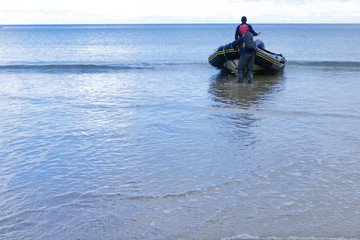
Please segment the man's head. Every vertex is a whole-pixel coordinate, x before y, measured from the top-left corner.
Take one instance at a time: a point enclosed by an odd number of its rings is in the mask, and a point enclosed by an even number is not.
[[[244,15],[241,19],[242,24],[243,23],[246,23],[247,21],[247,19]]]

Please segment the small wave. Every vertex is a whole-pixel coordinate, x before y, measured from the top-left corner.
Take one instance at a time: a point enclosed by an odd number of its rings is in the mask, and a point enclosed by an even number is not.
[[[149,63],[129,64],[22,64],[4,65],[0,65],[0,70],[4,71],[13,72],[25,71],[26,72],[41,72],[56,73],[69,72],[90,73],[120,71],[145,70],[166,69],[175,67],[194,66],[203,65],[207,66],[207,63],[179,63],[167,62],[169,63],[147,64]]]
[[[335,237],[298,237],[294,236],[284,237],[271,236],[263,237],[255,236],[248,234],[240,234],[235,236],[223,238],[220,240],[351,240],[355,240],[355,238]]]
[[[288,64],[291,65],[296,65],[312,67],[317,67],[336,68],[360,68],[360,62],[344,61],[289,61]]]
[[[211,108],[205,108],[203,109],[218,111],[224,111],[240,113],[250,113],[254,114],[271,115],[281,115],[302,116],[309,116],[326,117],[333,118],[354,119],[360,119],[359,115],[355,113],[354,114],[350,113],[349,114],[337,113],[322,113],[307,111],[309,112],[303,111],[281,111],[273,110],[275,111],[270,110],[252,109],[242,109],[231,107],[213,107]]]
[[[21,65],[0,65],[0,70],[15,71],[27,71],[58,72],[94,72],[111,71],[134,70],[149,70],[154,69],[154,66],[142,65],[111,65],[113,64],[108,65],[88,64],[23,64]]]

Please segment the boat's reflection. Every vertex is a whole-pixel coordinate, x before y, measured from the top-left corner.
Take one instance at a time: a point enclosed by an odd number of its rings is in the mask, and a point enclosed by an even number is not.
[[[256,106],[263,103],[268,99],[275,96],[276,92],[280,91],[284,88],[285,76],[284,71],[276,73],[262,72],[258,72],[255,76],[252,84],[247,83],[247,78],[244,77],[244,83],[237,83],[237,75],[226,72],[221,72],[211,77],[209,91],[216,106],[220,107],[239,108],[245,109]]]
[[[232,141],[239,143],[240,145],[244,147],[256,144],[258,137],[256,133],[257,123],[262,117],[257,113],[269,107],[271,108],[271,100],[276,98],[278,94],[284,87],[285,78],[283,73],[280,72],[272,75],[260,73],[254,76],[254,80],[252,84],[248,84],[246,80],[242,83],[237,83],[237,74],[220,73],[212,77],[210,81],[209,93],[213,101],[214,118],[221,122],[222,127],[226,130],[227,137],[231,136]],[[265,104],[269,104],[269,106],[264,106]]]

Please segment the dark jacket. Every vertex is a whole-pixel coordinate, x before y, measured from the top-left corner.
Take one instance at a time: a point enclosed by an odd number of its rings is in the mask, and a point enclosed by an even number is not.
[[[255,55],[256,53],[256,51],[249,51],[247,50],[243,47],[242,47],[244,40],[244,39],[241,35],[239,38],[232,42],[232,47],[234,48],[239,47],[240,49],[240,55],[247,54]]]
[[[240,37],[241,37],[240,33],[239,32],[239,28],[241,24],[237,26],[235,34],[235,40],[236,40]],[[254,35],[252,36],[256,36],[259,34],[255,32],[250,24],[247,24],[247,27],[248,25],[250,32]]]

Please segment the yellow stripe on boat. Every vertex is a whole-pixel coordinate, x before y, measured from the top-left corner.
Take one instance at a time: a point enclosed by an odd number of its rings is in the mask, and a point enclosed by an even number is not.
[[[281,64],[281,63],[262,53],[258,51],[256,54],[257,55],[262,58],[278,66],[282,65]],[[223,55],[224,53],[224,51],[222,50],[220,50],[211,55],[208,60],[209,62],[213,60],[213,59],[219,55]],[[238,51],[235,49],[227,49],[226,51],[225,49],[225,54],[230,53],[235,53]]]
[[[274,64],[279,66],[282,64],[280,63],[264,54],[260,52],[257,52],[256,55],[258,55],[258,56],[263,58],[268,61],[269,61]]]
[[[215,57],[219,55],[223,55],[224,53],[224,51],[223,50],[219,50],[221,51],[218,51],[213,54],[209,57],[209,61],[210,61]],[[227,53],[235,53],[238,51],[234,49],[227,49],[229,50],[225,50],[225,51],[225,55]]]
[[[218,51],[213,54],[209,57],[208,61],[212,61],[215,57],[219,55],[223,55],[224,53],[224,51],[223,50],[219,50],[221,51]],[[229,49],[225,50],[225,53],[225,54],[230,53],[237,53],[237,50],[235,49]]]

